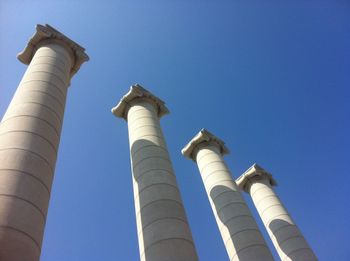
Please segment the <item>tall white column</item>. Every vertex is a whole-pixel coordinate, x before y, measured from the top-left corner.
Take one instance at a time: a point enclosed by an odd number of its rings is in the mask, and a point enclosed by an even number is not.
[[[23,52],[18,55],[18,59],[25,64],[30,64],[0,124],[0,260],[13,261],[35,261],[39,260],[52,182],[56,161],[65,105],[67,89],[71,78],[83,62],[88,61],[88,56],[84,53],[84,49],[50,26],[37,25],[36,32]]]
[[[268,261],[274,260],[267,246],[251,213],[240,193],[235,182],[232,177],[230,172],[224,161],[223,156],[229,152],[223,141],[216,137],[206,130],[202,129],[185,147],[182,151],[183,155],[197,162],[200,173],[218,226],[230,260],[249,261],[255,260]]]
[[[133,183],[134,197],[140,255],[140,260],[155,261],[188,261],[197,260],[197,256],[187,219],[174,173],[160,125],[159,118],[168,113],[163,101],[146,90],[139,85],[134,85],[126,95],[124,96],[116,107],[112,109],[113,114],[126,120],[128,124]]]
[[[278,185],[271,175],[255,163],[243,174],[236,181],[240,188],[250,194],[260,216],[280,257],[284,261],[313,261],[318,259],[313,252],[298,228],[274,191],[272,186]]]

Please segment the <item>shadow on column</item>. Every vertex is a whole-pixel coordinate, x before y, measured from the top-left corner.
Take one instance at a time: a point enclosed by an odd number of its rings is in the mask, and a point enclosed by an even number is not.
[[[285,220],[280,219],[276,218],[269,223],[269,228],[282,252],[291,260],[296,261],[310,261],[317,260],[312,251],[309,247],[307,242],[301,234],[297,226],[296,225]]]
[[[184,260],[193,261],[197,260],[197,256],[193,242],[187,219],[176,180],[165,144],[159,144],[162,140],[156,143],[149,140],[141,139],[135,141],[131,147],[131,152],[135,194],[136,217],[140,231],[138,231],[139,242],[141,250],[141,260],[164,261],[173,261]]]
[[[228,233],[227,238],[223,238],[225,246],[230,255],[230,260],[250,260],[269,261],[273,260],[270,252],[257,226],[255,221],[250,212],[239,191],[237,191],[229,187],[221,185],[216,185],[210,191],[210,197],[214,204],[218,217],[223,224],[220,230],[227,229]]]

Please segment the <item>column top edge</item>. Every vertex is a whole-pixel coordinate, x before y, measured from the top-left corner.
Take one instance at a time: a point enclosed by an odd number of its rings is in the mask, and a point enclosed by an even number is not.
[[[17,55],[18,60],[25,64],[29,64],[34,56],[36,49],[40,42],[47,40],[54,40],[58,41],[63,42],[62,44],[71,49],[75,59],[74,64],[71,70],[71,77],[78,71],[81,65],[85,62],[89,60],[89,56],[85,52],[85,48],[84,48],[48,24],[42,25],[37,23],[36,27],[36,31],[32,37],[29,40],[24,50]]]
[[[203,128],[195,135],[192,139],[181,151],[183,155],[187,158],[194,160],[195,160],[195,156],[194,153],[197,147],[201,144],[205,142],[211,142],[218,146],[222,155],[228,154],[230,152],[228,148],[226,147],[225,142],[207,130]]]
[[[252,178],[256,177],[260,179],[268,179],[268,182],[269,180],[271,186],[277,186],[277,182],[276,181],[269,172],[268,172],[260,166],[257,164],[255,163],[243,173],[240,177],[236,179],[236,182],[239,188],[245,191],[247,191],[247,186],[249,182]]]
[[[127,112],[130,107],[130,102],[136,99],[141,98],[146,98],[154,103],[158,109],[158,116],[161,117],[167,114],[169,114],[169,109],[165,106],[165,102],[150,92],[139,84],[135,84],[130,87],[129,93],[128,91],[125,95],[124,95],[116,106],[112,108],[112,112],[116,117],[123,118],[127,121]]]

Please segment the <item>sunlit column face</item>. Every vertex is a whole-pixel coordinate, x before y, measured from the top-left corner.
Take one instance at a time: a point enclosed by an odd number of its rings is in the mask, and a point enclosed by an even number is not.
[[[133,182],[134,197],[140,256],[140,260],[197,260],[197,256],[183,206],[180,194],[159,121],[160,107],[157,103],[157,98],[149,93],[145,89],[133,86],[128,94],[124,97],[119,105],[112,110],[117,116],[126,118],[128,125],[131,162]],[[125,108],[126,112],[120,109]],[[132,100],[127,100],[132,96]],[[152,96],[147,98],[143,96]]]
[[[317,259],[313,252],[281,201],[276,194],[272,187],[276,183],[272,176],[259,166],[254,165],[243,174],[236,182],[249,193],[271,239],[276,249],[278,254],[282,260],[293,260],[312,261]]]
[[[44,39],[41,31],[42,27],[38,26],[37,33],[30,41],[22,56],[30,64],[0,124],[0,256],[0,260],[18,261],[23,260],[34,261],[39,260],[51,189],[60,138],[66,99],[66,94],[75,60],[72,52],[62,40],[53,39],[59,32],[53,29],[55,33]]]
[[[201,130],[185,147],[181,152],[186,156],[193,159],[197,164],[201,176],[220,232],[230,260],[273,260],[272,256],[264,240],[250,211],[241,195],[235,182],[232,177],[230,172],[223,159],[223,154],[229,153],[223,141],[222,141],[206,130]]]

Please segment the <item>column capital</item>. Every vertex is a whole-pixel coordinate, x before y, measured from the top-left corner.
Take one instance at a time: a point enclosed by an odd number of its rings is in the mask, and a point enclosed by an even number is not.
[[[165,106],[165,102],[163,101],[159,98],[151,93],[140,85],[139,84],[135,84],[130,87],[130,88],[129,92],[122,97],[122,98],[116,106],[112,108],[112,112],[116,117],[123,118],[127,121],[127,113],[131,105],[129,104],[133,101],[137,99],[143,100],[145,99],[155,105],[158,111],[158,116],[159,118],[169,113],[169,109]]]
[[[224,141],[223,141],[210,132],[203,128],[200,131],[181,151],[184,156],[195,161],[196,153],[197,150],[209,145],[214,145],[218,147],[222,155],[228,154],[229,150],[225,145]]]
[[[63,34],[47,24],[43,25],[37,24],[36,27],[36,31],[27,44],[27,45],[23,51],[16,56],[22,63],[26,64],[30,63],[36,51],[41,45],[42,43],[47,42],[58,43],[66,48],[70,53],[73,57],[73,65],[71,70],[70,77],[72,77],[79,69],[82,64],[83,63],[89,60],[89,56],[85,53],[85,49],[78,44],[67,37]]]
[[[248,192],[249,188],[249,185],[253,182],[259,180],[267,179],[271,186],[277,186],[277,182],[276,181],[269,172],[268,172],[258,165],[259,164],[254,163],[253,165],[238,178],[237,178],[236,182],[239,188],[247,192]]]

